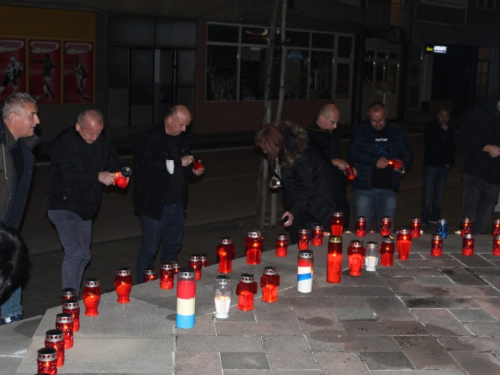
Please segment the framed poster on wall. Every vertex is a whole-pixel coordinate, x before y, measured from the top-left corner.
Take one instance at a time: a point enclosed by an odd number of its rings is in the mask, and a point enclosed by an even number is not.
[[[17,39],[0,39],[0,103],[3,103],[9,95],[17,91],[22,92],[26,92],[26,70],[24,65],[26,56],[25,40]]]
[[[91,42],[79,42],[65,41],[64,43],[64,103],[69,103],[73,104],[80,103],[94,103],[94,44]]]
[[[61,50],[61,44],[59,41],[39,40],[29,40],[29,92],[40,104],[59,104],[61,101],[61,76],[60,72]]]

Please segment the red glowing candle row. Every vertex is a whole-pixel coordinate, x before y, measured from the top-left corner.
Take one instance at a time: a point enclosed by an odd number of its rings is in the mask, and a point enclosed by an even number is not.
[[[284,234],[279,234],[277,237],[276,242],[276,246],[275,255],[278,257],[286,257],[287,255],[288,245],[287,236]]]
[[[334,236],[341,236],[343,232],[344,222],[344,217],[343,212],[339,211],[333,213],[330,224],[331,224],[331,235]]]
[[[257,282],[255,282],[253,274],[245,273],[241,275],[241,277],[236,289],[236,295],[238,295],[238,303],[237,308],[243,311],[248,311],[254,309],[254,296],[258,290],[258,286]]]
[[[352,240],[348,248],[348,256],[349,274],[352,276],[361,276],[361,269],[364,262],[364,258],[365,256],[366,250],[363,245],[363,242],[358,240]]]
[[[226,238],[222,238],[217,248],[217,253],[219,262],[218,271],[220,273],[226,274],[232,272],[232,261],[235,257],[235,246],[232,239],[228,237],[224,237]]]
[[[341,279],[342,263],[342,236],[331,236],[328,243],[327,266],[327,282],[332,283],[340,283]]]
[[[313,227],[311,243],[314,246],[322,246],[323,243],[324,231],[322,226],[318,225]]]
[[[263,277],[262,275],[260,282],[262,289],[262,302],[272,303],[277,302],[278,296],[278,287],[280,284],[280,277],[276,268],[272,266],[268,266],[264,268]]]
[[[246,262],[247,264],[256,265],[261,263],[261,256],[263,249],[263,241],[264,239],[261,235],[261,231],[249,231],[245,240]]]
[[[309,243],[310,233],[309,229],[301,228],[303,229],[299,229],[298,248],[300,250],[308,250],[309,248]]]

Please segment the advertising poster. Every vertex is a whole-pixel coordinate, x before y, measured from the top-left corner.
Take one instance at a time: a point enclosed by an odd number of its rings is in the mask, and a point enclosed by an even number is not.
[[[25,48],[26,44],[26,40],[10,39],[0,39],[0,104],[2,104],[9,95],[17,91],[22,92],[26,92],[26,70],[24,64],[25,64],[26,50]]]
[[[59,104],[61,100],[60,83],[61,76],[60,72],[61,50],[61,43],[58,41],[36,40],[29,40],[29,92],[40,104]]]
[[[93,98],[94,70],[94,46],[92,42],[74,42],[66,41],[64,44],[64,103],[91,103],[95,100]]]

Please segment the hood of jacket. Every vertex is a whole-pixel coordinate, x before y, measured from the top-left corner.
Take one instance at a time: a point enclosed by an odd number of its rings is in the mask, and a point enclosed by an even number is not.
[[[280,125],[280,130],[284,136],[286,152],[282,159],[282,165],[285,167],[291,167],[297,158],[301,156],[309,146],[309,141],[307,131],[301,126],[297,124],[290,121],[286,121]]]

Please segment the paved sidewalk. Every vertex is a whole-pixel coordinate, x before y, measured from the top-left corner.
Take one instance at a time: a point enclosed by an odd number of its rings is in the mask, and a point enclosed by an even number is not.
[[[260,293],[256,295],[255,311],[243,312],[232,306],[227,320],[215,319],[212,287],[217,271],[217,264],[204,269],[202,279],[197,283],[196,324],[193,329],[185,330],[175,328],[176,295],[174,290],[166,291],[159,289],[158,281],[133,287],[131,304],[117,305],[115,292],[103,295],[97,317],[85,317],[82,308],[81,330],[75,334],[75,347],[67,351],[65,365],[57,372],[61,374],[176,374],[180,375],[203,374],[327,375],[332,374],[417,375],[500,374],[500,278],[499,274],[500,258],[492,257],[492,235],[476,236],[476,254],[471,257],[461,256],[461,237],[453,234],[445,240],[443,257],[430,257],[430,234],[413,241],[410,260],[404,262],[396,260],[393,267],[378,267],[376,272],[363,271],[361,277],[351,277],[344,270],[340,284],[328,284],[325,279],[326,244],[315,250],[314,290],[308,295],[296,291],[297,251],[295,246],[290,247],[288,258],[277,258],[272,250],[264,253],[261,266],[247,266],[243,257],[233,262],[232,282],[234,289],[241,272],[252,272],[259,280],[265,265],[277,265],[281,278],[278,303],[270,304],[260,302]],[[41,347],[45,331],[53,327],[58,307],[47,311],[35,333],[33,341],[23,359],[14,360],[12,350],[23,351],[11,338],[35,325],[31,320],[0,327],[0,356],[10,357],[10,367],[21,364],[15,374],[28,375],[36,372],[35,350]],[[353,234],[344,234],[344,269],[347,265],[346,249]],[[380,240],[379,235],[368,235],[363,241]],[[11,345],[5,345],[9,337]]]

